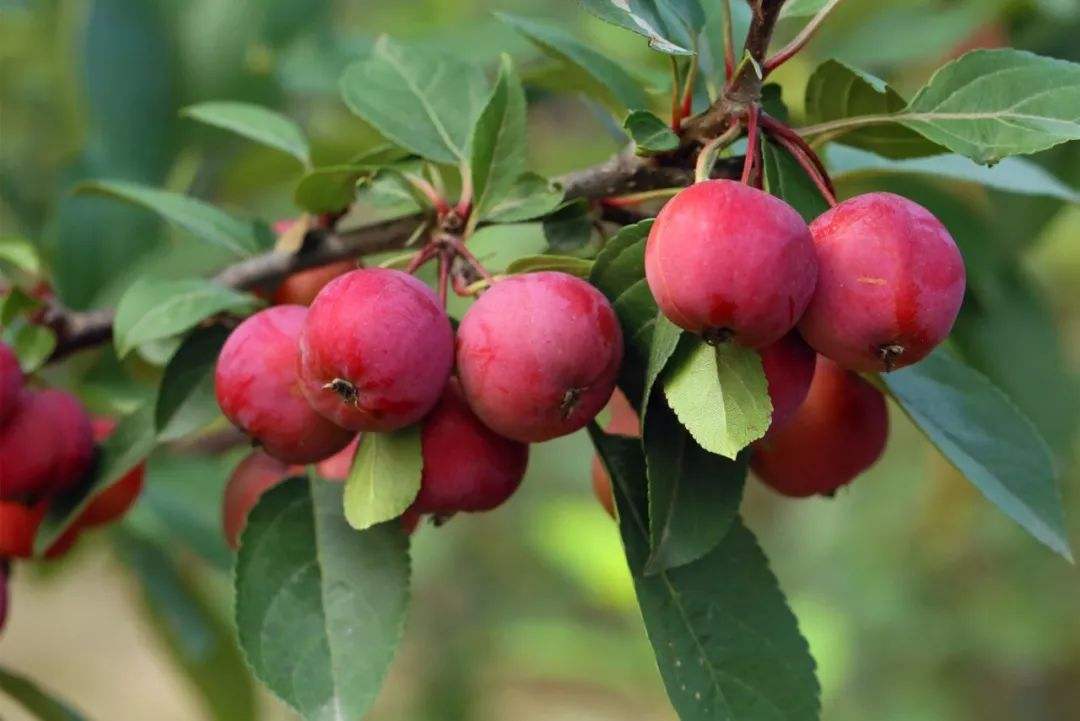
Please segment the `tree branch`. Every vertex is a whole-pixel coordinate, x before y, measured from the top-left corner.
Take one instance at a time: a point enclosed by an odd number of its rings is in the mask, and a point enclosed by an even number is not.
[[[233,288],[246,289],[277,283],[294,272],[348,258],[372,254],[402,247],[424,219],[416,215],[356,228],[339,228],[334,231],[315,229],[309,231],[301,250],[294,253],[273,251],[250,258],[225,268],[215,276],[214,281]],[[568,199],[583,198],[594,200],[630,192],[688,185],[693,182],[693,172],[679,164],[671,164],[660,158],[642,158],[624,151],[600,165],[567,174],[559,179]],[[53,329],[57,336],[57,345],[49,361],[57,360],[77,351],[109,341],[112,336],[113,309],[71,311],[54,301],[47,307],[41,322]],[[717,168],[717,175],[737,178],[739,159],[731,159]]]

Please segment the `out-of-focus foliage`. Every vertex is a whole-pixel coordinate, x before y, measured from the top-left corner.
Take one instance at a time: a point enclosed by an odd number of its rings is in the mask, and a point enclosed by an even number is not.
[[[171,280],[222,266],[235,256],[229,249],[194,243],[188,230],[171,228],[148,211],[69,192],[81,179],[102,178],[147,183],[208,200],[241,219],[295,216],[292,191],[301,170],[295,159],[180,115],[189,104],[228,99],[260,103],[300,122],[316,164],[345,163],[381,138],[338,101],[337,77],[385,32],[404,42],[438,36],[446,52],[495,65],[501,51],[532,60],[521,68],[529,97],[529,167],[550,175],[604,159],[620,146],[600,114],[574,94],[548,91],[555,63],[490,11],[558,18],[590,47],[653,89],[668,84],[666,60],[640,40],[565,3],[539,5],[518,0],[366,0],[360,4],[291,0],[9,0],[0,3],[0,96],[0,227],[3,235],[28,239],[39,249],[63,300],[77,308],[114,305],[137,273]],[[764,547],[814,650],[823,689],[824,718],[835,720],[1071,721],[1080,707],[1080,577],[1006,521],[926,444],[899,413],[893,416],[894,431],[884,461],[835,499],[788,503],[748,481],[743,513]],[[520,494],[498,513],[419,530],[414,541],[414,600],[402,648],[372,718],[427,721],[673,719],[643,631],[615,527],[587,490],[591,447],[581,434],[536,448]],[[16,606],[0,648],[0,665],[37,679],[94,719],[188,718],[221,705],[219,684],[249,690],[251,681],[229,656],[176,645],[176,628],[217,629],[232,607],[228,579],[232,562],[218,531],[221,485],[238,456],[202,446],[162,449],[151,458],[146,493],[114,546],[99,531],[56,568],[21,568],[15,579]],[[1058,198],[1022,195],[928,175],[863,173],[841,179],[839,191],[889,188],[926,205],[947,224],[969,259],[970,291],[954,336],[954,349],[1008,392],[1048,440],[1061,467],[1070,536],[1080,538],[1080,480],[1075,459],[1080,398],[1080,210]],[[946,57],[975,46],[1005,45],[1080,61],[1080,6],[1068,0],[852,0],[842,5],[807,52],[775,74],[796,126],[807,117],[801,101],[811,71],[831,57],[870,70],[908,97]],[[91,354],[45,377],[74,385],[94,410],[124,412],[153,403],[150,364],[163,365],[176,348],[147,343],[121,362]],[[1080,188],[1080,143],[1031,158],[1067,186]],[[56,617],[103,628],[102,634],[65,633],[60,646],[40,641]],[[159,652],[147,658],[121,652],[133,623]],[[276,703],[260,696],[253,718],[290,718]],[[169,571],[157,595],[143,593],[140,580]],[[779,41],[795,33],[801,20],[792,17],[779,27]],[[124,591],[99,601],[101,577]],[[169,703],[200,688],[207,702]],[[541,253],[545,241],[536,223],[527,227]],[[21,718],[1,697],[0,717]],[[238,700],[236,719],[252,716]]]

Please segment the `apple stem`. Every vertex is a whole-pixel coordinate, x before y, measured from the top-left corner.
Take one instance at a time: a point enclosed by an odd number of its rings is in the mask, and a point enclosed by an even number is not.
[[[705,144],[699,153],[695,166],[695,182],[701,182],[709,179],[718,156],[721,151],[733,142],[741,132],[741,125],[736,119],[725,132]]]
[[[842,0],[829,0],[813,18],[804,27],[791,42],[771,57],[767,58],[762,65],[763,77],[767,76],[770,72],[784,63],[803,49],[827,17]]]
[[[755,161],[758,153],[759,135],[759,119],[760,111],[757,105],[753,103],[748,110],[747,117],[747,146],[741,178],[741,182],[745,184],[749,184]]]
[[[837,204],[834,186],[823,163],[814,151],[799,134],[781,122],[763,113],[761,113],[761,122],[763,129],[793,157],[807,173],[831,207]]]
[[[733,24],[730,4],[730,0],[722,0],[722,4],[724,21],[724,57],[725,79],[729,83],[733,77],[735,63],[734,56]]]
[[[431,245],[427,245],[416,253],[408,265],[405,270],[406,273],[413,274],[434,257],[436,250],[435,246]]]
[[[446,308],[448,299],[448,281],[450,266],[452,255],[448,252],[444,250],[440,250],[439,254],[438,279],[438,292],[440,300],[444,309]]]
[[[422,195],[423,195],[440,215],[449,213],[451,209],[448,203],[430,182],[420,176],[410,173],[403,173],[402,176]]]

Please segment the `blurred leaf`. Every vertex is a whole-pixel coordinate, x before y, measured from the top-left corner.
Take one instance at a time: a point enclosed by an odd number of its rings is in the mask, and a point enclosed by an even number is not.
[[[650,554],[643,573],[650,576],[695,561],[711,551],[728,532],[739,508],[747,467],[746,454],[733,461],[709,452],[699,446],[660,397],[651,400],[644,422],[644,446],[647,466]]]
[[[682,721],[817,721],[820,711],[820,693],[809,648],[755,538],[738,517],[720,543],[709,554],[690,564],[650,576],[643,575],[649,552],[645,466],[640,447],[635,440],[602,434],[593,424],[589,432],[613,480],[620,530],[649,638],[670,699]]]
[[[675,150],[679,145],[679,139],[670,126],[654,114],[645,110],[634,110],[626,117],[623,126],[636,146],[636,152],[640,155],[645,155]]]
[[[830,207],[806,172],[792,156],[783,149],[766,140],[762,145],[765,186],[767,192],[783,200],[797,210],[806,222],[810,223]]]
[[[0,237],[0,259],[35,277],[40,271],[40,260],[37,249],[34,245],[24,238],[13,236]]]
[[[247,721],[256,719],[254,689],[249,673],[236,646],[232,630],[224,620],[217,617],[204,593],[182,569],[160,546],[130,533],[115,534],[119,554],[139,580],[144,604],[155,629],[188,679],[198,690],[200,698],[210,717],[219,721]]]
[[[699,0],[581,0],[586,9],[601,19],[648,38],[650,47],[662,53],[680,55],[694,54],[697,48],[696,39],[705,23],[705,15]]]
[[[995,277],[995,294],[991,298],[968,298],[950,336],[964,358],[1006,393],[1035,424],[1054,450],[1059,466],[1067,468],[1070,462],[1076,432],[1080,424],[1080,380],[1070,371],[1052,309],[1043,301],[1015,263],[1006,262]]]
[[[556,253],[565,253],[580,249],[587,245],[591,239],[593,227],[588,200],[580,199],[567,201],[560,207],[543,218],[543,229],[548,245],[547,250]]]
[[[157,441],[154,426],[152,404],[146,404],[130,414],[120,419],[112,434],[98,446],[98,456],[88,482],[77,495],[60,497],[53,501],[35,539],[34,547],[36,556],[44,553],[70,526],[86,506],[98,495],[149,456]]]
[[[902,173],[923,175],[975,183],[1006,192],[1057,198],[1072,203],[1080,203],[1080,191],[1069,187],[1040,166],[1027,159],[1015,157],[1005,158],[992,167],[981,166],[961,155],[949,154],[903,160],[888,160],[872,153],[834,144],[829,147],[827,158],[833,176],[861,173]]]
[[[29,295],[18,287],[13,287],[0,297],[0,329],[4,329],[21,316],[26,315],[42,306],[41,301]]]
[[[811,123],[825,123],[842,120],[852,116],[884,116],[901,112],[908,103],[884,81],[862,71],[835,60],[828,60],[817,68],[808,80],[805,98],[805,111]],[[859,128],[844,135],[844,143],[873,151],[887,157],[900,158],[940,153],[944,149],[910,129],[894,123]]]
[[[389,433],[366,432],[362,434],[354,460],[345,484],[343,498],[345,519],[355,530],[364,531],[379,523],[397,518],[409,508],[419,492],[423,462],[421,454],[421,427],[417,424]]]
[[[519,177],[508,191],[507,195],[488,209],[480,219],[496,223],[510,223],[526,221],[541,217],[555,210],[562,202],[564,194],[562,187],[537,174],[527,172]]]
[[[309,721],[336,719],[360,721],[373,704],[402,635],[409,592],[410,565],[406,535],[395,521],[357,533],[342,517],[342,485],[315,478],[288,480],[265,493],[252,511],[244,531],[236,568],[236,622],[243,649],[258,678]]]
[[[592,260],[570,256],[548,255],[534,255],[516,259],[506,269],[507,274],[525,273],[541,271],[557,271],[583,278],[588,277],[592,267]]]
[[[90,181],[76,187],[76,193],[102,195],[142,206],[157,213],[172,223],[208,242],[231,251],[239,256],[250,255],[262,249],[265,243],[259,236],[255,223],[236,218],[208,203],[183,195],[123,181]]]
[[[230,332],[218,324],[206,328],[198,329],[186,338],[166,366],[161,380],[155,408],[155,427],[164,440],[181,437],[208,424],[219,415],[214,386],[214,371],[218,355]]]
[[[256,142],[282,151],[294,157],[306,166],[310,164],[310,151],[307,140],[301,128],[295,122],[275,111],[249,103],[221,101],[201,103],[184,108],[181,114],[201,122],[231,131]]]
[[[350,66],[341,79],[342,97],[349,108],[373,126],[386,138],[420,156],[439,163],[457,164],[467,160],[467,146],[474,121],[487,96],[486,84],[482,70],[472,65],[423,47],[400,45],[384,37],[377,42],[370,56]]]
[[[353,200],[356,194],[356,186],[361,177],[372,171],[368,166],[348,164],[316,168],[306,173],[299,181],[294,192],[294,201],[301,209],[313,213],[323,213],[336,212],[348,206]]]
[[[816,15],[830,0],[789,0],[784,6],[781,12],[780,18],[809,17]]]
[[[524,92],[509,57],[504,55],[496,85],[473,130],[471,142],[471,167],[474,211],[478,218],[487,216],[493,207],[509,195],[516,182],[525,170],[526,160],[526,101]]]
[[[214,455],[193,454],[183,449],[171,450],[165,445],[150,456],[147,462],[144,491],[136,505],[123,519],[123,526],[135,529],[139,534],[183,553],[192,553],[221,571],[232,572],[234,553],[226,544],[222,528],[222,499],[225,486],[238,457],[234,454]]]
[[[903,123],[932,140],[981,163],[993,163],[1010,154],[1030,154],[1080,137],[1080,64],[1010,49],[973,51],[939,69],[924,88],[917,93],[904,113]]]
[[[1067,537],[1062,506],[1052,457],[1046,444],[1033,425],[1004,394],[979,373],[957,360],[946,351],[939,349],[918,364],[882,376],[886,387],[913,421],[939,449],[986,497],[1048,547],[1071,561],[1072,556]]]
[[[589,93],[603,99],[608,107],[617,106],[625,109],[647,107],[649,103],[647,96],[636,79],[626,72],[622,66],[578,40],[573,36],[558,27],[527,18],[496,12],[496,16],[524,35],[548,55],[563,63],[579,69],[590,79]]]
[[[772,408],[760,356],[757,352],[731,342],[713,346],[700,340],[688,338],[665,375],[664,393],[671,408],[699,445],[709,452],[733,459],[752,442],[763,437],[770,424]]]
[[[189,279],[170,281],[142,277],[129,287],[118,304],[114,324],[114,338],[117,355],[122,358],[139,345],[151,341],[170,337],[186,331],[210,316],[224,312],[243,314],[253,310],[258,302],[255,297],[204,279]]]
[[[43,721],[85,721],[85,717],[60,700],[48,693],[28,678],[0,668],[0,689],[9,697],[19,704],[36,719]]]
[[[20,366],[25,373],[31,373],[39,369],[49,358],[56,346],[57,340],[55,332],[51,328],[31,323],[21,318],[3,327],[2,338],[14,351],[19,361]]]

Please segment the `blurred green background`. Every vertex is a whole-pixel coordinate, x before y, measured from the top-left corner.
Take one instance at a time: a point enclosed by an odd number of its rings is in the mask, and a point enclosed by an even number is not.
[[[636,37],[589,18],[572,3],[511,0],[23,0],[0,1],[0,231],[38,242],[51,263],[57,292],[73,308],[109,305],[138,273],[183,274],[217,267],[221,261],[139,210],[67,193],[80,178],[119,177],[170,187],[270,221],[297,213],[289,198],[300,168],[288,158],[179,117],[179,108],[202,99],[238,99],[270,105],[298,120],[313,139],[316,163],[337,162],[377,140],[336,98],[339,71],[380,34],[435,43],[482,62],[506,51],[527,62],[536,51],[489,14],[494,9],[551,17],[661,90],[667,82],[665,61]],[[932,450],[902,416],[895,414],[888,452],[874,469],[832,500],[787,501],[751,482],[745,504],[748,521],[765,547],[817,659],[828,721],[1074,721],[1080,718],[1080,575],[987,503]],[[614,525],[590,496],[588,440],[580,434],[534,448],[529,475],[520,492],[499,512],[421,529],[414,538],[414,601],[405,640],[373,717],[377,721],[673,720],[639,618]],[[0,641],[0,665],[36,680],[96,720],[289,719],[288,709],[254,689],[231,638],[230,558],[219,536],[217,515],[222,484],[239,455],[181,442],[153,456],[145,496],[120,529],[90,535],[61,563],[17,567],[9,625]],[[969,264],[969,295],[954,337],[958,350],[1007,390],[1043,431],[1059,461],[1074,543],[1080,542],[1080,474],[1075,460],[1080,358],[1080,207],[915,176],[863,175],[840,184],[844,195],[869,187],[896,189],[931,207],[957,236]],[[806,79],[819,59],[837,57],[887,78],[908,94],[949,56],[973,47],[1005,44],[1080,62],[1080,4],[1074,0],[847,1],[803,56],[776,74],[796,121]],[[601,110],[576,96],[533,91],[530,115],[531,158],[535,169],[552,175],[606,158],[620,146]],[[73,384],[96,410],[124,410],[144,394],[138,360],[121,367],[91,352],[50,373],[50,380]],[[1080,187],[1080,143],[1035,158],[1072,187]],[[0,694],[0,718],[19,721],[28,717]]]

